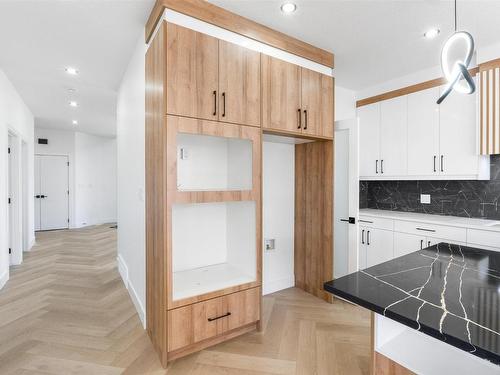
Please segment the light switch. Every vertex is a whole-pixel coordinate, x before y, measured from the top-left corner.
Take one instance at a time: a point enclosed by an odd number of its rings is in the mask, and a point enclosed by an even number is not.
[[[431,198],[430,194],[421,194],[421,196],[420,200],[421,204],[431,204]]]

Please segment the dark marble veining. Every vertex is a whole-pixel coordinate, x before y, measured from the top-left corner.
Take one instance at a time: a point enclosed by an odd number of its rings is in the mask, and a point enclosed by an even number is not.
[[[500,365],[500,253],[462,246],[441,243],[436,245],[326,283],[325,290],[364,307],[475,355]]]
[[[487,181],[360,181],[360,208],[369,208],[387,210],[468,217],[500,220],[500,155],[491,156],[491,179]],[[420,204],[420,194],[431,194],[431,204]]]

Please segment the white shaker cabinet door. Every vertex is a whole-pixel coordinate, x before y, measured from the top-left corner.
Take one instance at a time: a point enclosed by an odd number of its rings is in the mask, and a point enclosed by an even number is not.
[[[420,250],[426,247],[426,237],[417,235],[397,232],[394,232],[394,258],[409,254],[416,251]]]
[[[360,126],[359,135],[359,173],[361,177],[374,177],[379,176],[380,168],[380,102],[368,105],[357,108]]]
[[[403,176],[407,174],[407,154],[408,150],[407,123],[407,95],[403,96],[381,102],[380,111],[380,176]]]
[[[369,267],[388,261],[394,258],[393,241],[393,231],[375,229],[369,228],[366,234],[366,251],[367,267]]]
[[[366,238],[367,232],[370,228],[360,227],[359,230],[359,237],[360,235],[359,244],[359,257],[358,264],[359,270],[363,270],[367,267],[366,258],[367,251],[366,244]]]
[[[476,104],[477,97],[476,94],[467,95],[453,91],[448,96],[440,105],[440,144],[439,167],[440,173],[447,176],[474,175],[478,174],[477,131]]]
[[[408,95],[408,175],[413,176],[430,176],[439,174],[439,105],[435,102],[439,96],[439,87],[435,87]]]

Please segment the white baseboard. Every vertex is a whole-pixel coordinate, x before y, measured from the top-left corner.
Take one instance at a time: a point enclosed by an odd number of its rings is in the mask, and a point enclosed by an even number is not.
[[[0,276],[0,289],[2,289],[5,285],[9,279],[9,271],[7,270],[1,275]]]
[[[295,286],[295,282],[294,275],[288,277],[270,281],[264,281],[263,284],[263,295],[271,294],[272,293],[285,289],[290,288]]]
[[[104,219],[90,220],[84,223],[70,227],[73,228],[77,229],[80,228],[84,228],[90,226],[107,224],[116,223],[118,219],[114,218],[107,218],[109,219]]]
[[[36,243],[36,239],[34,236],[32,239],[31,237],[30,243],[28,245],[28,249],[25,251],[31,251],[31,250]]]
[[[145,309],[142,303],[139,298],[137,293],[133,285],[129,280],[128,267],[121,254],[118,254],[117,259],[118,266],[118,270],[126,288],[128,291],[134,305],[141,321],[145,330],[146,328],[146,320]]]

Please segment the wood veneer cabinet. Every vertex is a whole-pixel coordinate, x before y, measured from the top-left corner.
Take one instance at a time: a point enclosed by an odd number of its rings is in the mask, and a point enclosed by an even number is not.
[[[293,134],[302,134],[322,138],[333,138],[334,106],[334,87],[333,78],[311,70],[263,54],[261,58],[262,63],[263,119],[263,128]]]
[[[167,80],[167,114],[171,114],[245,125],[260,126],[261,91],[260,86],[261,69],[260,64],[260,53],[204,34],[172,23],[167,23],[167,76],[171,78]]]

